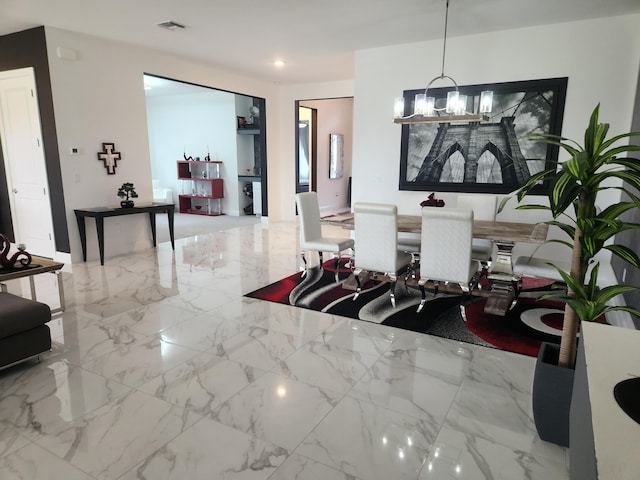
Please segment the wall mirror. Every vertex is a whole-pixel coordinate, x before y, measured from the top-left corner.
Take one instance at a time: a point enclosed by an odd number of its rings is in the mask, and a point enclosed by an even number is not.
[[[330,151],[329,174],[329,178],[333,179],[342,178],[344,167],[344,138],[342,134],[332,133],[330,136]]]

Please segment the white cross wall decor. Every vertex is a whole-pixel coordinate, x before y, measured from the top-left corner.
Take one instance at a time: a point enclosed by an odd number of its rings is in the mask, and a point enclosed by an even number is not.
[[[115,143],[103,143],[103,151],[98,153],[98,161],[102,160],[106,169],[108,174],[115,174],[115,169],[117,165],[117,160],[121,160],[121,156],[120,152],[115,152]]]

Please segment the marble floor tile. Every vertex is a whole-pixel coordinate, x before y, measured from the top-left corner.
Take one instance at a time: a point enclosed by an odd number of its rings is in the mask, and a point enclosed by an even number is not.
[[[57,457],[48,451],[34,444],[31,444],[7,456],[0,458],[0,472],[2,480],[16,480],[39,479],[60,480],[94,480],[91,476],[64,460]]]
[[[294,452],[360,478],[372,480],[405,479],[416,479],[420,471],[435,438],[430,432],[431,429],[424,420],[391,411],[347,396],[332,410]]]
[[[31,443],[28,439],[19,434],[18,431],[4,421],[0,421],[0,459]],[[2,470],[0,467],[0,473]]]
[[[266,371],[232,361],[215,357],[206,353],[201,353],[150,381],[140,386],[139,390],[146,392],[176,405],[181,406],[204,416],[211,415],[214,409],[244,388],[266,373]]]
[[[74,364],[79,365],[113,351],[120,347],[125,347],[133,344],[138,340],[145,339],[145,335],[136,332],[126,326],[114,326],[104,322],[98,322],[91,320],[76,322],[64,330],[64,335],[51,341],[56,343],[60,350],[64,351],[66,360]]]
[[[155,337],[147,337],[137,342],[126,346],[122,346],[118,349],[82,365],[85,369],[132,387],[137,387],[156,377],[166,371],[181,364],[197,354],[196,350],[191,349],[167,342]]]
[[[483,480],[490,479],[501,480],[524,479],[567,480],[568,476],[564,452],[554,446],[538,439],[532,441],[530,447],[524,450],[485,438],[467,434],[445,427],[440,431],[418,480],[457,480],[461,478],[468,480]]]
[[[287,377],[313,385],[323,389],[329,389],[343,394],[350,390],[355,384],[367,371],[379,357],[378,355],[371,355],[329,345],[315,341],[311,341],[303,347],[277,365],[273,371]]]
[[[313,338],[319,333],[329,328],[335,324],[341,321],[341,318],[315,311],[289,306],[285,306],[285,308],[277,310],[270,318],[259,324],[270,330],[294,335],[309,340]]]
[[[187,311],[200,313],[209,312],[233,300],[235,300],[240,296],[230,294],[219,289],[204,289],[191,289],[184,293],[166,300],[167,304]]]
[[[214,421],[204,418],[183,433],[149,456],[142,462],[125,474],[119,480],[151,479],[158,480],[205,480],[214,479],[237,480],[266,480],[287,457],[288,451],[283,448],[255,438]]]
[[[103,319],[100,323],[116,327],[127,328],[136,333],[146,336],[152,335],[191,319],[198,315],[200,312],[190,312],[159,302],[129,311],[123,314]]]
[[[276,366],[306,344],[302,339],[293,335],[267,330],[263,327],[253,326],[246,329],[211,350],[210,353],[248,365],[268,370]]]
[[[340,397],[338,393],[314,387],[270,373],[267,373],[220,406],[210,418],[254,436],[291,450],[295,448],[336,404]]]
[[[285,461],[268,480],[360,480],[353,476],[294,453],[288,457]]]
[[[113,402],[65,425],[45,437],[38,439],[36,443],[78,468],[98,479],[116,479],[195,423],[202,417],[141,392],[132,391]]]
[[[70,367],[65,371],[55,374],[51,368],[40,371],[50,372],[49,379],[41,378],[22,386],[19,390],[9,389],[0,392],[0,423],[10,425],[32,440],[36,440],[42,436],[47,435],[62,425],[82,416],[95,409],[114,401],[131,390],[123,385],[77,367]]]
[[[371,355],[380,355],[386,352],[391,346],[393,342],[397,337],[399,331],[394,328],[363,321],[345,318],[335,324],[317,335],[314,339],[318,342],[337,347]]]
[[[202,313],[191,319],[164,330],[159,335],[163,341],[200,351],[204,351],[217,348],[222,343],[247,330],[249,327],[237,321],[229,321],[225,318],[221,316],[215,311]]]
[[[227,303],[216,309],[216,313],[229,321],[238,321],[247,325],[263,325],[278,311],[288,307],[285,305],[245,297],[240,299]]]
[[[373,365],[350,391],[348,395],[394,411],[424,419],[432,428],[432,432],[436,435],[450,408],[459,389],[459,384],[446,375],[440,376],[436,373],[419,367],[405,365],[387,358],[382,358]]]

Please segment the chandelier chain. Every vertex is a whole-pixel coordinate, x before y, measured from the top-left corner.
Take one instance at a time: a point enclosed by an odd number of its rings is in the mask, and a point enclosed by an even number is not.
[[[445,20],[444,27],[443,50],[442,63],[441,78],[444,78],[445,62],[446,48],[447,36],[448,16],[449,4],[449,0],[446,0]]]

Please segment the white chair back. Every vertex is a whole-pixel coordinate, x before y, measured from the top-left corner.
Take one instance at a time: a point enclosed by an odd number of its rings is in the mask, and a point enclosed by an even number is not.
[[[495,221],[496,217],[497,203],[497,195],[485,195],[481,194],[467,195],[462,195],[458,195],[456,208],[473,211],[475,220]]]
[[[304,192],[296,194],[296,203],[298,211],[300,223],[300,238],[301,248],[304,249],[307,244],[322,237],[320,210],[316,192]]]
[[[457,198],[457,208],[469,210],[473,210],[475,220],[480,220],[495,221],[497,205],[497,196],[493,195],[459,195]],[[472,244],[472,254],[475,259],[485,262],[491,258],[493,247],[493,241],[486,239],[473,239]]]
[[[474,214],[472,210],[465,210],[449,208],[422,207],[422,223],[420,273],[421,278],[437,281],[447,281],[461,283],[468,283],[470,279],[471,250]]]
[[[356,268],[370,271],[396,273],[403,265],[399,265],[397,247],[397,207],[393,205],[373,203],[365,203],[359,202],[354,205],[355,241],[356,246],[355,257]]]

